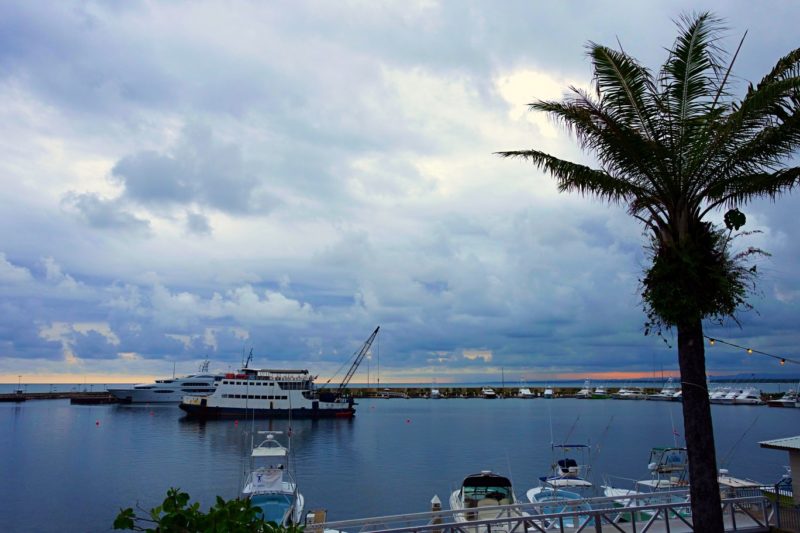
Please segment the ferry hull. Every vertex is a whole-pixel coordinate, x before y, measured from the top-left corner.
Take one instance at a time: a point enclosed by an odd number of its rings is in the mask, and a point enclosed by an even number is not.
[[[178,406],[191,418],[208,419],[239,418],[298,418],[309,419],[332,418],[352,418],[355,414],[355,409],[351,407],[343,407],[339,409],[310,409],[306,408],[294,409],[277,409],[222,407],[205,406],[182,403]]]

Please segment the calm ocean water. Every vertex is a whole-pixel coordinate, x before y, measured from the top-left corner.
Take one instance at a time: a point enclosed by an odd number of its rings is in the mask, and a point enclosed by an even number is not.
[[[394,399],[390,400],[361,400],[354,420],[292,421],[296,474],[307,508],[326,508],[331,520],[430,510],[429,501],[435,493],[444,501],[466,475],[487,468],[512,477],[518,498],[549,470],[551,433],[556,442],[584,443],[592,445],[592,476],[598,486],[606,475],[645,479],[649,448],[674,444],[673,431],[682,435],[681,404],[666,402],[559,399],[554,400]],[[161,502],[168,487],[181,487],[207,507],[217,495],[235,497],[241,487],[252,425],[247,421],[188,421],[176,406],[71,406],[66,400],[0,404],[0,472],[0,532],[52,531],[108,532],[118,509],[139,504],[147,509]],[[734,475],[771,483],[779,479],[789,458],[782,452],[761,449],[756,441],[790,436],[800,429],[800,409],[713,405],[718,458]],[[256,421],[255,429],[286,430],[289,421]]]

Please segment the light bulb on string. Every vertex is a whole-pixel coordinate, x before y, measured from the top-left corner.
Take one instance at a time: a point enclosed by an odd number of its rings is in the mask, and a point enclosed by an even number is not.
[[[748,355],[752,355],[753,351],[751,348],[747,348],[747,351]]]
[[[709,344],[712,346],[714,346],[716,341],[715,339],[711,338],[709,340]]]

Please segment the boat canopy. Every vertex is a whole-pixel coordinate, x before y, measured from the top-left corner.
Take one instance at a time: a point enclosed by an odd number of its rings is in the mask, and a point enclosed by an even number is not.
[[[481,473],[479,474],[474,474],[467,477],[461,485],[465,487],[482,487],[489,486],[511,487],[511,483],[508,478],[492,473]]]
[[[252,453],[252,457],[286,457],[286,449],[282,447],[274,446],[268,447],[264,446],[260,446],[253,449]]]

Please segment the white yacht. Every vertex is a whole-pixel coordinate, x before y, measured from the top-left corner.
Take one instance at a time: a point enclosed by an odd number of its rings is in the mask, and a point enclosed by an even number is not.
[[[733,405],[735,402],[737,397],[742,394],[742,390],[737,388],[738,389],[730,389],[729,392],[720,398],[715,402],[712,399],[711,403],[716,403],[728,405]]]
[[[764,403],[761,397],[761,391],[754,387],[747,387],[734,399],[734,403],[738,405],[740,404],[749,405],[761,405]]]
[[[498,398],[498,396],[496,392],[492,388],[488,387],[484,387],[483,389],[482,387],[481,393],[482,397],[486,399],[494,399]]]
[[[548,386],[544,389],[543,396],[546,399],[552,399],[554,396],[554,391],[552,387]]]
[[[590,385],[590,380],[585,380],[583,388],[576,393],[575,398],[581,398],[585,399],[587,398],[591,398],[592,392]]]
[[[594,399],[604,399],[609,397],[609,396],[606,390],[605,386],[597,386],[591,396]]]
[[[507,507],[518,503],[514,494],[511,481],[507,478],[487,470],[468,476],[464,479],[460,488],[452,493],[449,500],[451,510],[458,511],[463,510],[463,513],[456,513],[452,516],[456,522],[468,523],[473,521],[492,520],[505,517],[514,518],[527,515],[513,507]],[[506,533],[512,530],[519,523],[511,522],[497,522],[490,526],[484,525],[458,528],[467,533],[487,533],[491,532]]]
[[[531,388],[524,387],[519,389],[517,396],[519,398],[531,399],[536,397],[536,395],[529,389]]]
[[[207,396],[214,392],[222,379],[222,374],[214,374],[208,372],[209,361],[204,361],[198,373],[176,378],[169,378],[157,380],[153,383],[139,384],[128,387],[109,388],[107,391],[123,403],[180,403],[183,396]]]
[[[794,389],[790,389],[781,397],[773,400],[769,400],[766,404],[770,407],[774,407],[791,408],[800,407],[800,399],[797,393]]]
[[[658,393],[647,395],[647,400],[670,401],[674,401],[677,390],[674,385],[673,378],[668,378],[668,379],[661,391]]]
[[[621,388],[615,393],[611,395],[613,399],[636,400],[642,400],[646,398],[646,396],[641,388]]]
[[[303,514],[304,500],[289,469],[289,449],[283,446],[274,437],[283,433],[279,431],[259,431],[258,435],[265,435],[264,440],[252,448],[249,471],[241,494],[243,498],[249,499],[253,507],[257,509],[259,517],[282,526],[302,525],[305,519]]]
[[[438,388],[433,388],[430,390],[429,397],[431,399],[442,399],[443,395],[442,394]]]

